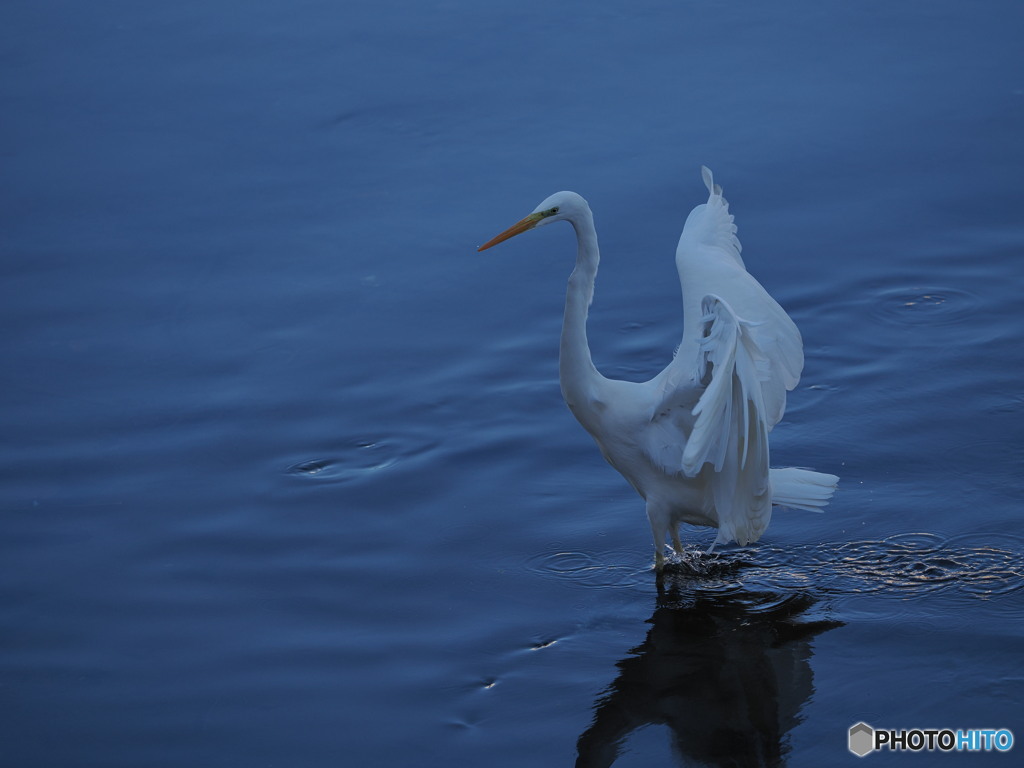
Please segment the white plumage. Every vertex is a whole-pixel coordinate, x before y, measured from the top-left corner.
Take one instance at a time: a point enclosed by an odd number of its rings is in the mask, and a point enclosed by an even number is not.
[[[756,541],[769,525],[772,503],[819,512],[829,501],[839,478],[805,469],[769,469],[769,433],[784,414],[787,392],[796,386],[803,366],[802,340],[798,329],[782,308],[745,269],[733,216],[709,169],[701,169],[710,197],[688,215],[676,252],[683,302],[683,336],[672,362],[649,382],[637,383],[606,379],[593,365],[586,336],[586,320],[600,258],[591,210],[584,199],[574,192],[559,192],[546,199],[535,211],[478,249],[483,250],[522,232],[563,219],[575,227],[578,244],[577,263],[569,280],[560,347],[560,384],[568,406],[585,429],[593,436],[607,461],[629,481],[646,502],[655,545],[657,569],[662,569],[667,536],[679,552],[678,525],[683,522],[718,527],[717,543]]]

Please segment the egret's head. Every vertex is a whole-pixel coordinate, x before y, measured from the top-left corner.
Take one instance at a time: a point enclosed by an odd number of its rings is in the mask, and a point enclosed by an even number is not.
[[[478,251],[482,251],[521,233],[553,222],[562,220],[577,221],[589,211],[589,207],[584,199],[576,193],[569,191],[563,191],[554,194],[545,199],[533,212],[486,243],[478,247]]]

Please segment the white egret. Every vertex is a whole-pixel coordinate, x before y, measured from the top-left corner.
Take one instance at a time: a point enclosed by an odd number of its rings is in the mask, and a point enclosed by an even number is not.
[[[819,512],[829,502],[838,481],[837,476],[796,468],[769,468],[769,432],[783,416],[787,391],[796,387],[803,365],[802,339],[796,326],[782,308],[745,269],[733,215],[707,167],[701,170],[709,193],[708,202],[695,207],[686,220],[675,254],[683,298],[683,335],[674,358],[661,373],[644,383],[606,379],[593,365],[585,327],[600,257],[591,208],[580,195],[565,190],[548,197],[530,214],[477,249],[484,250],[525,231],[560,221],[572,223],[579,243],[575,267],[569,278],[560,343],[559,375],[562,394],[570,410],[597,443],[605,459],[624,476],[644,500],[654,540],[657,571],[663,570],[667,535],[676,554],[681,552],[678,529],[681,522],[719,528],[714,544],[735,541],[742,545],[758,540],[769,524],[772,504]]]

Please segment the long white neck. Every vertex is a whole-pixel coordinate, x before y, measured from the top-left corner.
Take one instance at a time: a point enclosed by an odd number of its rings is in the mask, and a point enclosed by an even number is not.
[[[570,220],[576,232],[578,244],[578,253],[575,267],[569,279],[568,284],[560,343],[559,370],[560,384],[564,398],[577,417],[581,417],[580,408],[585,408],[596,396],[596,386],[602,378],[593,364],[586,334],[586,325],[589,306],[593,297],[594,285],[599,262],[599,249],[591,211],[586,207],[584,211]]]

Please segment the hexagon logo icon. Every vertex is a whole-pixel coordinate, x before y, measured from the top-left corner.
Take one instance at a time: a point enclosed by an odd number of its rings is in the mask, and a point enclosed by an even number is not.
[[[874,729],[869,725],[863,722],[858,722],[849,729],[848,740],[848,747],[851,752],[859,757],[863,757],[873,751],[874,733]]]

